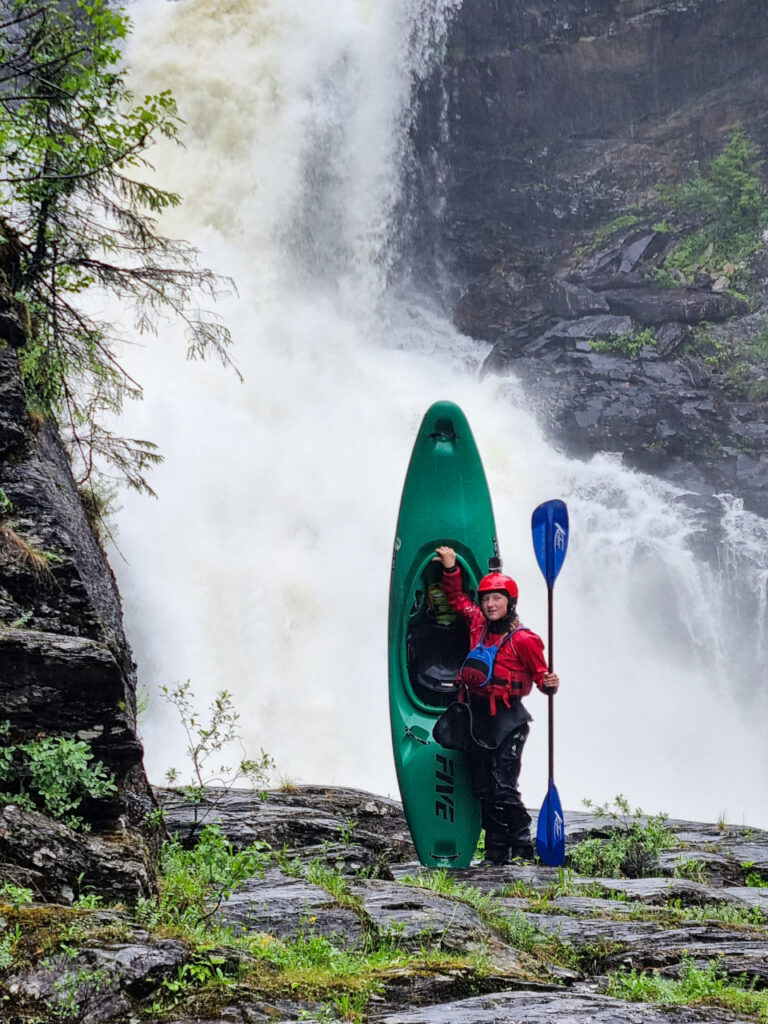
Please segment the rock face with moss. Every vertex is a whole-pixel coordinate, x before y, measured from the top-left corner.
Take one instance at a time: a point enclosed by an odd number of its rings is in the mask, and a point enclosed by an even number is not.
[[[41,737],[64,737],[88,747],[90,757],[115,775],[116,790],[86,802],[85,816],[93,825],[112,828],[123,817],[136,823],[150,804],[141,761],[142,751],[135,724],[135,670],[122,627],[121,606],[116,585],[75,482],[66,453],[50,420],[28,413],[15,347],[23,336],[17,319],[8,308],[0,319],[0,724],[10,723],[2,742],[20,745]],[[20,779],[10,781],[6,770],[0,791],[30,790],[30,780],[24,768]],[[0,849],[9,860],[8,847],[0,840]]]
[[[258,795],[209,789],[192,805],[172,790],[158,793],[173,839],[160,853],[159,894],[126,912],[99,883],[79,894],[72,907],[35,900],[22,884],[0,887],[0,998],[8,1024],[51,1019],[120,1024],[136,1021],[206,1024],[341,1020],[387,1024],[510,1024],[561,1018],[577,1024],[623,1021],[673,1024],[764,1020],[768,1010],[768,832],[722,824],[712,826],[634,814],[620,797],[613,808],[569,815],[566,870],[519,863],[451,872],[422,869],[415,860],[400,806],[394,801],[355,790],[301,787]]]
[[[757,512],[768,513],[766,410],[768,358],[768,269],[763,232],[768,222],[763,156],[768,145],[768,121],[762,99],[768,79],[768,29],[760,0],[683,0],[593,0],[538,3],[465,0],[449,31],[445,68],[424,95],[417,137],[423,167],[440,166],[439,182],[418,185],[422,250],[448,263],[462,290],[455,305],[455,321],[464,332],[494,344],[485,369],[498,373],[511,369],[527,383],[526,393],[553,436],[575,455],[604,449],[622,453],[630,465],[663,475],[706,495],[730,491]]]

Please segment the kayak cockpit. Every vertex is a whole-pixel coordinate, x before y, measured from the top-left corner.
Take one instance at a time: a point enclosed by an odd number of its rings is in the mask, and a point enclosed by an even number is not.
[[[438,576],[433,567],[429,566],[420,581],[420,586],[416,589],[409,619],[406,641],[407,667],[410,682],[417,697],[427,705],[443,707],[457,698],[456,679],[469,647],[469,634],[465,623],[447,604]]]

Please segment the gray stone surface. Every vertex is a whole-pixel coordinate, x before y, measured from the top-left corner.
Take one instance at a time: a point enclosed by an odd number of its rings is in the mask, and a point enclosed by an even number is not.
[[[319,858],[350,873],[366,868],[389,876],[389,864],[413,859],[415,852],[400,805],[397,801],[352,789],[315,786],[302,786],[284,790],[271,790],[265,802],[249,790],[209,790],[205,800],[196,808],[175,791],[156,787],[158,798],[166,813],[169,832],[189,842],[205,823],[219,822],[233,844],[238,848],[258,840],[306,859]]]
[[[299,935],[321,935],[346,947],[358,947],[364,941],[364,930],[358,914],[352,909],[340,906],[326,890],[302,879],[289,877],[276,868],[269,868],[263,878],[250,879],[221,905],[215,916],[220,923],[232,926],[236,934],[244,930],[261,932],[286,940],[294,939]]]
[[[512,991],[467,999],[437,1006],[418,1008],[372,1016],[374,1024],[524,1024],[549,1024],[555,1019],[561,1024],[652,1024],[659,1021],[665,1024],[718,1024],[748,1018],[739,1018],[725,1011],[682,1007],[662,1007],[649,1004],[630,1004],[599,995],[585,994],[533,993],[522,991]]]
[[[174,975],[179,967],[189,959],[189,951],[185,944],[172,940],[149,941],[145,936],[132,943],[81,949],[72,954],[58,954],[48,957],[18,974],[11,973],[4,981],[7,991],[16,999],[48,1008],[54,1019],[66,1019],[68,1006],[71,1011],[70,1020],[79,1024],[96,1024],[129,1014],[137,996],[144,997],[156,991],[164,978]]]

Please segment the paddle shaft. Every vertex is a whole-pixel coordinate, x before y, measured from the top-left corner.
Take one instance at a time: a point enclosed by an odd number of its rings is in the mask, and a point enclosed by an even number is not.
[[[554,695],[551,691],[548,695],[548,753],[549,775],[549,784],[552,785],[554,778],[554,725],[553,721]],[[553,587],[548,587],[548,668],[550,673],[554,672],[553,643]]]

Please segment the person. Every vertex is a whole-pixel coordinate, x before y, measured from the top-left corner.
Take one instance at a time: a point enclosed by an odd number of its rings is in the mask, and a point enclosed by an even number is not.
[[[461,571],[453,547],[441,546],[436,549],[436,559],[442,563],[443,588],[448,603],[466,622],[469,628],[471,650],[459,674],[458,683],[468,695],[472,716],[472,738],[468,755],[472,792],[481,804],[482,826],[485,830],[485,863],[504,864],[518,857],[528,860],[534,858],[530,832],[531,819],[522,801],[518,785],[522,753],[532,717],[521,702],[535,684],[544,694],[555,694],[559,686],[559,677],[549,671],[543,655],[544,646],[540,637],[521,625],[517,613],[518,587],[513,579],[499,572],[491,572],[478,583],[478,605],[464,593]]]

